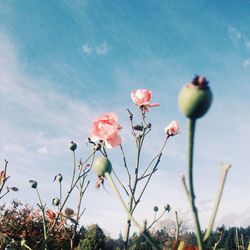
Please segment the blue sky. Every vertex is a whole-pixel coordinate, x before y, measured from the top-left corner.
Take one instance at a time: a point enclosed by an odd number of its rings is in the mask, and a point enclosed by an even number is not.
[[[249,110],[250,48],[249,1],[140,1],[47,1],[10,1],[0,0],[0,126],[1,130],[0,151],[1,162],[6,158],[10,161],[9,171],[11,176],[11,182],[20,188],[20,192],[11,196],[35,204],[33,191],[29,189],[28,180],[33,179],[39,180],[39,185],[47,205],[56,194],[56,188],[51,181],[56,173],[60,172],[67,178],[70,174],[72,157],[67,147],[69,141],[74,140],[79,144],[78,157],[86,157],[90,150],[85,143],[92,120],[99,115],[114,110],[124,128],[121,134],[132,166],[134,159],[132,142],[129,136],[126,108],[130,108],[133,112],[137,112],[130,99],[131,89],[146,88],[153,90],[153,102],[159,102],[161,106],[150,111],[149,119],[154,126],[145,148],[146,159],[155,154],[164,134],[164,128],[173,119],[180,121],[181,134],[169,141],[159,172],[154,177],[137,215],[139,221],[145,218],[152,218],[152,206],[170,203],[174,209],[188,210],[188,204],[180,183],[180,174],[185,173],[186,133],[186,121],[178,111],[177,96],[181,86],[191,80],[196,73],[207,76],[214,95],[214,100],[210,111],[205,117],[198,121],[195,150],[195,181],[197,192],[197,200],[201,213],[202,226],[205,227],[216,189],[220,173],[219,165],[221,161],[232,164],[217,220],[218,224],[249,226],[249,198],[246,191],[249,187],[249,149],[250,141],[248,134],[250,125]],[[96,191],[94,187],[95,177],[91,174],[91,185],[87,192],[84,204],[87,208],[83,224],[97,222],[114,236],[123,230],[126,218],[111,192]],[[119,149],[113,149],[111,154],[114,165],[121,178],[125,178],[123,169],[118,168],[121,158]],[[70,202],[74,207],[74,196]]]

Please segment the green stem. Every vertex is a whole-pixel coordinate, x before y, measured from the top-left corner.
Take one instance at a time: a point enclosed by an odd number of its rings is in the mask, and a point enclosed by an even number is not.
[[[134,218],[131,214],[125,203],[118,190],[112,178],[108,172],[105,172],[105,176],[109,184],[113,190],[115,194],[120,202],[122,207],[127,214],[127,215],[131,221],[138,229],[141,235],[142,234],[146,240],[150,243],[154,250],[160,250],[160,248],[155,244],[151,238],[145,231],[144,227],[141,226]]]
[[[42,217],[43,225],[44,237],[46,243],[47,241],[47,235],[46,226],[45,213],[44,206],[38,190],[36,187],[35,189],[37,193],[40,204],[40,206],[42,213]],[[45,244],[45,250],[47,249],[47,244]]]
[[[76,162],[75,151],[73,151],[73,164],[74,166],[72,179],[71,184],[71,189],[72,187],[74,182],[76,169]]]
[[[140,140],[137,140],[137,157],[136,161],[135,174],[132,188],[130,185],[131,195],[128,205],[129,207],[129,213],[132,215],[134,209],[133,208],[134,201],[136,204],[135,196],[135,192],[137,187],[138,181],[138,176],[140,161],[140,157],[143,140],[144,134],[144,132]],[[124,248],[127,249],[128,249],[128,243],[130,231],[131,226],[131,222],[130,218],[128,218],[126,228],[125,235],[125,239]]]
[[[60,200],[59,207],[59,211],[61,207],[62,202],[61,204],[62,200],[62,184],[60,180],[59,185],[59,190],[60,188],[59,193]]]
[[[197,241],[199,249],[199,250],[203,250],[204,248],[202,239],[202,235],[200,227],[200,224],[198,216],[198,212],[195,203],[195,196],[193,182],[193,155],[194,145],[195,125],[195,119],[188,119],[188,167],[188,174],[190,199],[189,199],[192,211],[193,218],[195,226]]]
[[[218,209],[221,199],[225,183],[226,179],[226,177],[231,166],[222,163],[222,170],[220,182],[217,193],[214,206],[211,217],[208,224],[206,232],[204,237],[204,241],[206,241],[209,237],[211,233],[214,223],[217,213]]]
[[[28,245],[24,244],[23,246],[28,249],[31,250],[32,250]]]

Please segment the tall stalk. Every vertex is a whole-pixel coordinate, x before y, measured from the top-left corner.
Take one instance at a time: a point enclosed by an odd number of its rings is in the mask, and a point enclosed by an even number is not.
[[[187,168],[188,176],[189,196],[189,200],[192,212],[193,220],[194,220],[195,228],[199,250],[203,250],[204,248],[203,240],[202,239],[202,235],[200,227],[200,223],[199,221],[197,208],[195,204],[195,197],[193,181],[193,158],[194,142],[195,128],[195,124],[196,120],[189,117],[188,122],[188,157],[187,164],[188,170]]]

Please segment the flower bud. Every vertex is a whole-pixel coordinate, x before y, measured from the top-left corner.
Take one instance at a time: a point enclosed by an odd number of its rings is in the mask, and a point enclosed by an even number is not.
[[[6,188],[15,192],[19,191],[20,190],[16,187],[8,187]]]
[[[170,212],[171,208],[169,204],[168,204],[164,206],[164,209],[168,212]]]
[[[31,188],[32,188],[36,189],[38,184],[37,181],[32,180],[28,181],[30,182]]]
[[[158,206],[154,206],[153,208],[154,212],[157,212],[158,210]]]
[[[62,174],[59,174],[54,177],[54,181],[57,180],[57,181],[62,182],[63,178]]]
[[[77,148],[77,144],[75,142],[71,141],[71,143],[69,145],[69,149],[73,151],[75,151]]]
[[[133,129],[139,131],[143,131],[143,126],[138,124],[134,126],[133,125]]]
[[[112,165],[110,161],[105,157],[100,157],[98,158],[94,161],[94,162],[92,167],[97,176],[100,177],[105,175],[105,172],[111,173],[112,169]]]
[[[191,83],[188,84],[183,86],[179,94],[178,99],[179,106],[181,113],[182,113],[187,117],[192,119],[196,119],[201,117],[207,112],[211,105],[213,97],[207,81],[204,77],[200,76],[196,76]]]
[[[52,204],[55,206],[59,206],[60,202],[60,199],[56,198],[55,197],[52,201]]]
[[[99,151],[101,149],[101,145],[102,144],[98,143],[94,145],[93,148],[94,151]]]

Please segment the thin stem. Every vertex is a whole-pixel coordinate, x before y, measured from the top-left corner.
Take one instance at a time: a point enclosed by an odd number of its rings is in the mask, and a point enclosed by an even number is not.
[[[0,195],[0,199],[1,199],[9,193],[9,190],[7,190],[1,197]]]
[[[47,240],[47,232],[46,227],[45,212],[45,204],[44,206],[38,190],[36,187],[35,189],[37,193],[38,198],[40,203],[40,208],[42,212],[43,229],[44,233],[44,237],[45,243]],[[45,249],[47,249],[47,244],[46,242],[45,245]]]
[[[120,185],[124,190],[127,196],[129,196],[129,194],[127,190],[124,185],[123,185],[121,181],[114,170],[113,168],[112,171],[115,177]]]
[[[125,153],[121,144],[120,143],[120,148],[122,152],[123,158],[124,166],[126,170],[128,175],[129,183],[130,184],[128,184],[130,188],[131,186],[131,175],[127,165],[125,154]]]
[[[184,174],[183,176],[182,174],[181,179],[186,195],[189,200],[190,200],[190,194],[188,190],[185,178]]]
[[[157,169],[157,167],[160,161],[162,154],[162,152],[159,156],[157,161],[153,169],[149,175],[149,176],[141,192],[141,193],[136,201],[134,206],[132,210],[132,214],[133,213],[136,207],[140,201],[140,200],[144,193],[148,185],[150,180]]]
[[[59,209],[60,209],[62,200],[62,184],[60,180],[59,185],[59,190],[60,188],[59,193],[60,201],[59,205]]]
[[[178,213],[179,212],[175,211],[176,226],[176,239],[177,243],[179,239],[180,224],[178,218]]]
[[[71,186],[72,188],[73,184],[75,178],[76,166],[76,160],[75,151],[73,151],[73,166],[74,166],[72,179],[71,184],[70,188]]]
[[[139,231],[151,245],[152,246],[154,250],[160,250],[160,248],[154,243],[152,239],[145,231],[144,227],[141,226],[134,218],[131,214],[125,203],[122,198],[112,178],[108,172],[105,172],[105,176],[109,184],[113,190],[116,196],[120,202],[120,203],[122,207],[133,224],[137,227]]]
[[[192,211],[193,218],[195,226],[197,241],[199,249],[199,250],[203,250],[204,248],[202,239],[202,235],[200,227],[200,224],[198,216],[198,212],[195,203],[195,196],[193,182],[193,153],[194,145],[195,125],[195,119],[188,119],[188,167],[188,174],[190,199],[189,199]]]
[[[90,170],[90,169],[85,172],[82,174],[81,174],[84,164],[92,157],[94,158],[96,151],[97,150],[94,150],[87,159],[83,162],[79,172],[78,176],[76,180],[73,184],[73,185],[68,192],[66,197],[65,198],[65,199],[61,206],[59,211],[58,212],[57,216],[49,232],[50,236],[53,233],[55,226],[59,219],[61,212],[63,209],[67,201],[68,200],[71,193],[77,184],[80,179],[87,175]]]
[[[158,158],[161,153],[162,155],[162,152],[164,149],[166,145],[167,141],[169,137],[170,136],[166,136],[166,137],[160,150],[158,154],[152,159],[147,167],[144,171],[142,175],[141,174],[141,179],[143,178],[152,164],[155,160],[156,159]]]
[[[0,187],[0,195],[2,191],[7,179],[6,176],[7,169],[8,165],[8,161],[6,160],[5,159],[4,172],[3,181]],[[0,200],[3,196],[7,195],[6,194],[1,197],[0,196]]]
[[[165,208],[164,211],[161,213],[162,214],[157,217],[159,218],[156,218],[156,211],[154,217],[154,221],[150,224],[151,225],[147,227],[147,231],[148,230],[157,222],[161,219],[166,212]]]
[[[208,224],[206,232],[204,237],[204,241],[206,241],[209,237],[211,233],[214,223],[217,213],[218,209],[221,199],[225,183],[228,172],[231,166],[232,165],[227,165],[222,163],[221,170],[222,170],[221,175],[221,177],[217,193],[213,210],[212,211],[211,217]]]
[[[28,249],[31,250],[33,250],[26,244],[23,245],[23,246]]]

